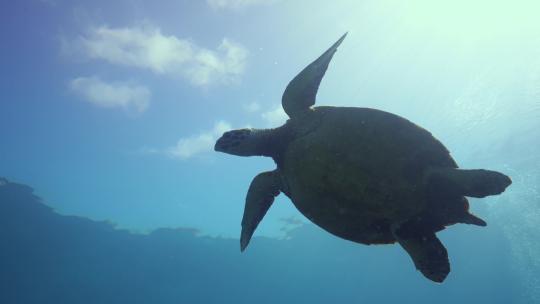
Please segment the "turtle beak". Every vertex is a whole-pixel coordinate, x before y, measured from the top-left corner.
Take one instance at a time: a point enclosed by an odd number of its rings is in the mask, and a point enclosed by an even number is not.
[[[230,152],[231,144],[231,139],[234,138],[234,134],[233,136],[234,131],[229,131],[227,132],[226,132],[217,140],[215,144],[214,149],[216,152],[221,152],[228,153]]]
[[[225,141],[223,137],[220,137],[216,142],[214,147],[214,151],[219,152],[225,152]]]
[[[247,156],[246,153],[250,151],[244,151],[245,147],[242,147],[242,142],[249,137],[251,130],[245,129],[238,130],[234,130],[226,132],[216,141],[214,148],[215,151],[219,152],[223,152],[229,154],[241,156]]]

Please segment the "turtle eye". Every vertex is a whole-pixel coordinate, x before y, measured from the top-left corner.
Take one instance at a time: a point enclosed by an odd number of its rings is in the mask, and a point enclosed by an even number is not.
[[[242,134],[236,134],[234,138],[237,139],[241,140],[245,139],[246,135]]]
[[[231,138],[235,140],[243,140],[248,136],[251,131],[247,129],[240,129],[242,130],[237,130],[229,132],[228,132],[227,136],[224,135],[225,138]]]

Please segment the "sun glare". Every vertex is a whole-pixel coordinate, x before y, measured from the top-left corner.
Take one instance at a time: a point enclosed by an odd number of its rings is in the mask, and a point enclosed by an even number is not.
[[[532,0],[502,1],[493,1],[483,0],[469,1],[465,0],[443,1],[418,0],[414,1],[395,1],[396,14],[400,15],[404,26],[412,31],[420,31],[426,35],[436,36],[442,39],[450,39],[473,43],[489,43],[503,39],[511,39],[536,38],[540,27],[540,23],[538,15],[540,11],[540,2]]]

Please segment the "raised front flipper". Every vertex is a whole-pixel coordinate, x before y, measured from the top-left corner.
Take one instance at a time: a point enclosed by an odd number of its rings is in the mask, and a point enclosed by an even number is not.
[[[425,277],[433,281],[440,283],[444,281],[450,271],[450,266],[448,258],[447,250],[437,237],[434,232],[425,232],[414,234],[409,233],[411,232],[400,232],[400,227],[393,227],[392,231],[399,243],[411,257],[415,265],[416,269],[420,271]]]
[[[426,179],[430,193],[434,195],[456,195],[481,198],[490,195],[496,195],[502,193],[512,182],[509,177],[501,173],[494,171],[480,169],[468,170],[452,168],[437,168],[427,171]]]
[[[317,59],[301,71],[287,86],[282,97],[282,106],[287,115],[292,118],[300,115],[300,113],[307,111],[309,107],[315,104],[316,96],[320,83],[337,48],[346,37],[347,33],[346,33],[324,53]]]
[[[265,172],[258,174],[252,181],[247,194],[244,212],[242,222],[242,229],[240,241],[241,251],[244,251],[248,244],[256,228],[272,204],[275,198],[280,192],[280,181],[279,174],[276,169],[275,171]]]

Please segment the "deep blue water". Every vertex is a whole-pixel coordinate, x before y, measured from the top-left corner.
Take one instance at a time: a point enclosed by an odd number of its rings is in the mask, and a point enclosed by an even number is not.
[[[408,256],[397,246],[362,246],[338,239],[311,225],[306,225],[289,232],[289,238],[282,240],[256,237],[247,251],[240,255],[237,240],[197,236],[197,232],[189,229],[160,229],[146,235],[116,229],[108,223],[92,221],[84,218],[57,214],[34,195],[31,187],[3,180],[0,190],[0,303],[533,303],[533,287],[521,273],[513,252],[512,240],[507,238],[497,223],[481,228],[460,225],[439,234],[449,249],[453,271],[443,284],[435,284],[414,270]],[[537,267],[532,262],[528,268]]]

